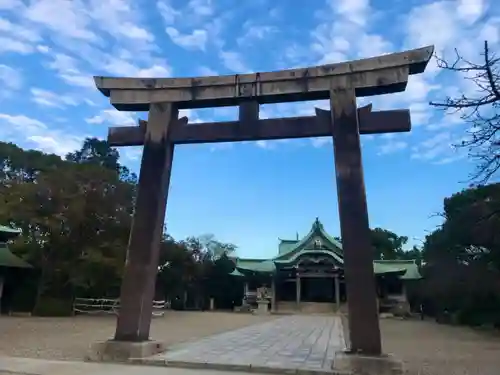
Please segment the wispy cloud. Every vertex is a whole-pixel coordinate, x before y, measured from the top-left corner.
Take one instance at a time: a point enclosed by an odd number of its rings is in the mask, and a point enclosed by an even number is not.
[[[480,52],[479,44],[485,37],[492,43],[500,43],[500,12],[489,0],[444,0],[395,4],[396,10],[386,9],[385,5],[367,0],[323,0],[303,10],[287,7],[288,3],[279,1],[270,8],[267,1],[257,1],[240,9],[228,8],[225,0],[156,0],[154,6],[144,7],[144,0],[112,0],[105,2],[98,0],[33,0],[29,2],[17,0],[0,0],[0,53],[3,59],[0,67],[1,97],[15,102],[19,93],[30,98],[47,115],[55,116],[53,121],[43,120],[42,124],[50,124],[46,131],[58,128],[57,113],[69,107],[79,113],[82,124],[90,129],[101,129],[108,125],[135,125],[137,114],[120,113],[109,107],[109,102],[96,91],[92,75],[151,77],[164,77],[188,75],[216,75],[223,72],[241,73],[337,62],[434,44],[439,54],[452,58],[453,48],[457,48],[468,58],[475,58]],[[411,110],[413,130],[410,136],[396,135],[392,138],[374,137],[373,142],[377,154],[381,156],[398,152],[422,161],[445,160],[449,148],[440,145],[440,153],[424,143],[443,133],[449,134],[449,143],[464,133],[460,114],[445,115],[429,106],[427,101],[450,94],[471,93],[474,88],[469,82],[441,72],[432,61],[425,74],[410,77],[406,92],[359,100],[359,106],[371,102],[375,109],[407,108]],[[261,117],[313,115],[315,106],[328,107],[328,101],[262,106]],[[236,108],[188,112],[191,121],[236,119]],[[332,141],[327,137],[305,142],[315,147],[324,147]],[[287,142],[258,142],[255,146],[265,148],[283,147]],[[19,58],[29,60],[29,69],[18,65]],[[38,116],[32,116],[27,109],[23,115],[34,120]],[[37,71],[45,78],[39,81]]]
[[[121,112],[114,109],[106,109],[101,111],[98,115],[85,119],[86,122],[90,124],[105,124],[109,126],[132,126],[137,125],[137,117],[135,113],[127,112]]]

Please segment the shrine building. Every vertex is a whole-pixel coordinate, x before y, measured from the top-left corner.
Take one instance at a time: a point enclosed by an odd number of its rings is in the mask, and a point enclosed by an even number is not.
[[[233,258],[235,268],[231,275],[242,278],[244,282],[244,303],[255,304],[257,299],[257,289],[266,288],[271,312],[289,312],[293,311],[310,312],[326,312],[339,310],[344,307],[347,299],[344,276],[344,257],[341,243],[326,232],[321,222],[316,219],[307,235],[301,239],[290,240],[280,239],[277,255],[270,259],[259,259]],[[373,264],[380,309],[394,305],[403,305],[405,309],[409,309],[405,288],[409,282],[422,278],[415,260],[374,260]]]

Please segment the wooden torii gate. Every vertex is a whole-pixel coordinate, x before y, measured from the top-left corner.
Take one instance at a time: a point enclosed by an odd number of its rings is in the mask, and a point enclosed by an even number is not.
[[[109,128],[108,140],[112,146],[143,145],[137,200],[127,253],[120,298],[121,304],[114,340],[121,342],[143,342],[149,340],[152,306],[158,262],[159,246],[163,228],[175,144],[239,141],[328,136],[332,136],[333,140],[341,234],[343,240],[350,343],[350,351],[376,355],[381,354],[381,341],[378,317],[375,282],[371,252],[370,235],[359,134],[410,131],[410,115],[408,110],[372,112],[371,105],[357,109],[356,98],[405,91],[409,75],[423,73],[433,53],[433,45],[422,48],[355,61],[298,69],[238,75],[186,78],[126,78],[94,77],[96,86],[109,100],[116,109],[124,111],[149,111],[148,121],[139,121],[139,126]],[[331,111],[317,109],[315,116],[259,120],[259,104],[313,100],[330,99]],[[178,109],[211,107],[239,106],[239,121],[189,124],[187,118],[178,119]]]

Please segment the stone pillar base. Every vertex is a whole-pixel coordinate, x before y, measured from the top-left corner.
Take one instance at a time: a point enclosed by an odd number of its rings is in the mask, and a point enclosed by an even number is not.
[[[269,310],[268,309],[268,302],[267,300],[265,301],[257,301],[257,305],[258,305],[257,309],[252,312],[257,315],[266,315],[270,314]]]
[[[337,352],[334,359],[332,367],[333,370],[343,373],[356,375],[360,374],[381,375],[401,375],[404,373],[404,369],[402,361],[396,359],[390,355],[383,354],[379,356],[365,356],[356,354],[352,354],[344,352]]]
[[[85,357],[85,361],[100,362],[127,362],[132,359],[141,359],[155,355],[162,352],[166,351],[166,346],[164,343],[156,341],[132,342],[117,341],[113,340],[109,340],[107,341],[99,342],[92,344],[89,351]]]

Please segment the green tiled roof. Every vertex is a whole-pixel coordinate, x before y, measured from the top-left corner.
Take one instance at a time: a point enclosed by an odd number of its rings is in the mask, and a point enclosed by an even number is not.
[[[0,225],[0,232],[16,234],[21,234],[22,231],[19,229],[15,229],[5,226]]]
[[[335,253],[342,257],[342,247],[341,243],[336,240],[332,237],[325,231],[322,223],[316,218],[309,232],[302,240],[293,242],[289,240],[284,240],[288,242],[284,247],[282,252],[282,248],[280,248],[279,255],[272,260],[277,261],[281,261],[286,260],[295,256],[295,254],[302,252],[310,243],[314,237],[319,237],[326,241],[328,246],[327,246],[330,251]]]
[[[0,225],[0,263],[0,267],[25,268],[33,268],[30,264],[13,254],[8,248],[6,243],[1,241],[12,238],[19,235],[22,231],[19,229],[15,229],[5,226]]]
[[[236,267],[229,275],[239,277],[244,277],[245,275],[240,272]]]
[[[273,273],[276,269],[274,262],[272,260],[260,259],[238,259],[236,265],[238,270],[258,272],[267,273]]]
[[[273,273],[276,269],[276,264],[282,264],[293,263],[301,256],[309,253],[331,255],[338,263],[343,264],[343,255],[342,244],[327,233],[320,221],[316,219],[309,233],[301,240],[284,240],[280,239],[279,249],[279,253],[274,259],[236,259],[236,265],[238,273],[244,275],[245,271],[268,273]],[[380,275],[390,273],[401,273],[400,278],[408,280],[417,279],[421,278],[417,264],[412,260],[376,260],[374,263],[374,273]],[[315,238],[320,238],[324,246],[320,249],[312,249],[310,245]]]
[[[5,241],[7,241],[20,235],[22,231],[19,229],[15,229],[5,226],[0,225],[0,242]]]
[[[277,259],[274,260],[275,263],[290,263],[295,261],[298,257],[303,255],[306,254],[322,254],[332,256],[335,260],[341,264],[345,263],[344,262],[343,258],[334,252],[330,250],[305,249],[299,252],[296,252],[289,258],[283,260]]]
[[[26,268],[33,268],[32,266],[23,260],[12,253],[8,248],[5,243],[0,243],[0,267]]]
[[[412,260],[374,260],[374,268],[375,274],[394,273],[400,272],[403,274],[399,277],[402,279],[411,280],[423,278],[421,277],[417,264]]]

